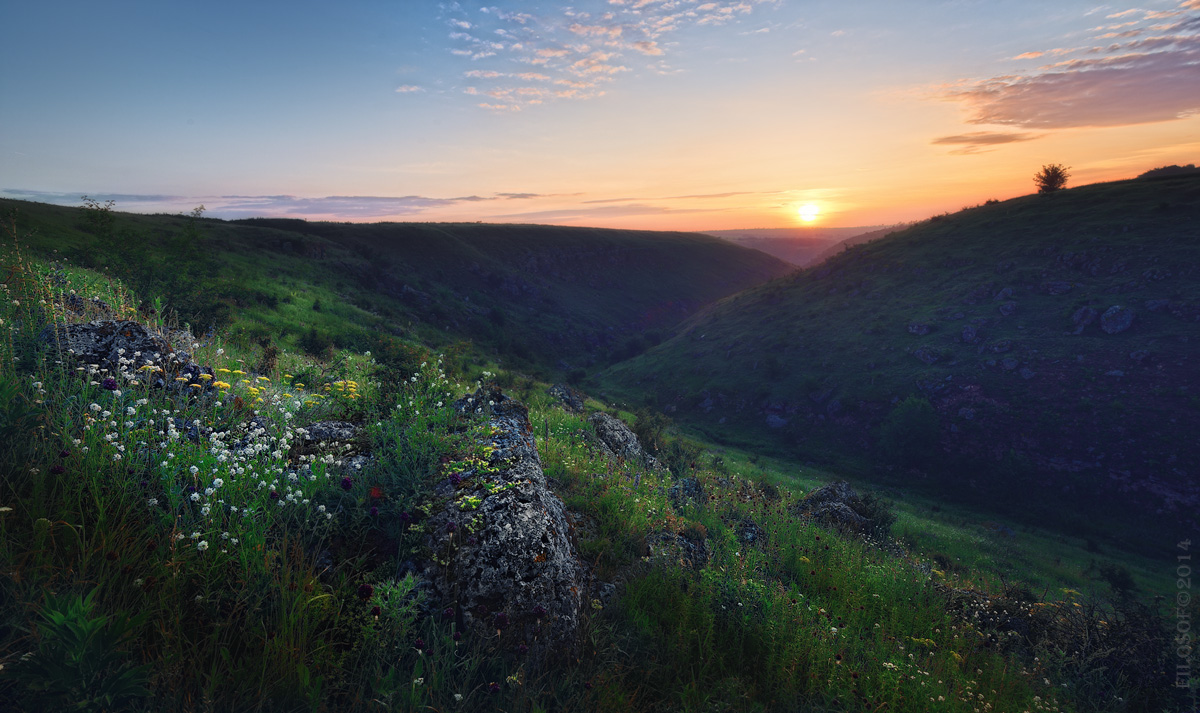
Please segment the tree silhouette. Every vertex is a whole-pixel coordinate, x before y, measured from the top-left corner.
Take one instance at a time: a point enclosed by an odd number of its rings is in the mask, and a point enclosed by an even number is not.
[[[1069,177],[1068,168],[1061,164],[1050,164],[1043,166],[1041,170],[1034,176],[1034,181],[1038,188],[1038,193],[1051,193],[1064,188]]]

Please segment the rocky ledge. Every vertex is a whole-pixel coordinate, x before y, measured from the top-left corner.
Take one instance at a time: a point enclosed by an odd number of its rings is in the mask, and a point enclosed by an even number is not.
[[[432,510],[426,525],[426,542],[431,556],[424,573],[444,617],[452,618],[464,629],[485,636],[498,636],[502,647],[538,667],[557,655],[569,655],[575,648],[586,576],[571,543],[563,502],[550,490],[541,465],[526,407],[494,389],[480,390],[454,404],[465,415],[487,419],[487,462],[442,482],[435,491]]]

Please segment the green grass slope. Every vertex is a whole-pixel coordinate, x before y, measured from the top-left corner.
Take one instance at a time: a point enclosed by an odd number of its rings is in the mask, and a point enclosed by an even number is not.
[[[216,334],[188,345],[197,370],[136,363],[139,352],[119,358],[118,373],[78,363],[47,341],[47,335],[96,315],[100,299],[111,316],[140,319],[158,333],[168,328],[159,315],[137,315],[139,296],[95,271],[34,260],[7,246],[0,250],[0,636],[0,700],[5,711],[345,711],[632,711],[636,712],[1017,711],[1144,713],[1183,709],[1193,689],[1175,687],[1174,626],[1195,617],[1195,602],[1167,612],[1137,600],[1148,593],[1175,593],[1174,573],[1191,543],[1154,561],[1110,557],[1034,528],[1009,529],[911,499],[898,505],[893,540],[865,540],[825,529],[795,514],[799,499],[830,475],[728,450],[702,454],[698,444],[656,437],[663,454],[690,452],[673,473],[602,455],[585,415],[566,412],[544,383],[474,363],[464,369],[435,355],[399,380],[367,354],[343,352],[329,362],[279,350],[277,363]],[[527,404],[542,467],[571,514],[573,544],[596,580],[588,593],[575,654],[538,666],[526,648],[496,632],[467,628],[454,602],[432,600],[413,574],[490,523],[476,518],[462,528],[431,528],[429,514],[452,496],[469,512],[494,493],[480,479],[493,450],[487,419],[456,413],[450,401],[492,379]],[[306,443],[299,428],[331,420],[360,424],[360,435],[341,445]],[[886,534],[888,503],[873,501],[877,538]]]
[[[791,271],[790,265],[762,253],[699,234],[488,224],[313,223],[286,219],[219,220],[182,216],[121,214],[102,206],[90,209],[0,200],[0,211],[15,211],[16,229],[35,253],[106,270],[130,284],[144,299],[156,294],[185,322],[202,331],[212,324],[251,342],[272,338],[282,346],[322,354],[330,345],[362,351],[380,348],[380,335],[401,336],[439,345],[466,339],[523,367],[580,368],[630,356],[656,340],[655,331],[675,324],[707,303]]]
[[[998,202],[929,220],[834,256],[824,264],[728,298],[686,322],[671,339],[635,359],[615,366],[602,377],[606,388],[632,400],[650,398],[676,418],[724,440],[771,446],[794,456],[848,465],[915,485],[931,474],[933,486],[1044,514],[1077,508],[1093,526],[1125,513],[1144,521],[1193,523],[1200,500],[1200,450],[1194,437],[1200,420],[1200,374],[1194,353],[1200,337],[1200,180],[1195,175],[1107,183]],[[1132,324],[1118,333],[1103,315],[1115,306],[1131,311]]]

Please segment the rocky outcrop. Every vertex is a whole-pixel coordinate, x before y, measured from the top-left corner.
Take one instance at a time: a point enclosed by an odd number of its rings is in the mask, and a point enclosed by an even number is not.
[[[424,573],[445,616],[456,619],[464,631],[487,637],[498,636],[503,649],[527,659],[536,668],[555,655],[569,653],[575,648],[585,576],[571,543],[563,503],[550,490],[543,472],[526,408],[494,388],[480,391],[455,403],[456,408],[469,417],[481,408],[491,434],[487,439],[490,452],[485,465],[470,469],[438,485],[429,517],[424,523],[430,558]]]
[[[648,467],[657,469],[662,467],[657,460],[643,449],[637,437],[624,422],[603,412],[596,412],[589,419],[594,428],[598,445],[608,456],[640,463]]]
[[[180,331],[156,332],[135,321],[98,319],[86,323],[58,325],[44,329],[40,336],[43,341],[56,347],[61,353],[68,354],[82,364],[94,365],[112,377],[134,377],[145,367],[150,366],[160,369],[157,381],[162,382],[163,375],[176,375],[191,363],[190,349],[195,339],[189,333]]]
[[[1101,328],[1108,334],[1117,334],[1125,331],[1129,329],[1133,322],[1134,315],[1132,310],[1126,307],[1119,305],[1114,305],[1107,310],[1100,316]]]
[[[573,413],[583,413],[585,409],[585,397],[580,391],[566,384],[555,384],[549,388],[548,393],[553,397],[559,400],[564,410]]]
[[[673,507],[677,510],[681,510],[692,504],[700,506],[707,504],[708,497],[702,484],[695,477],[684,477],[672,484],[668,491],[668,497]]]
[[[792,513],[812,520],[826,527],[850,534],[885,537],[896,517],[878,500],[872,495],[861,496],[846,481],[837,481],[815,490],[790,509]]]

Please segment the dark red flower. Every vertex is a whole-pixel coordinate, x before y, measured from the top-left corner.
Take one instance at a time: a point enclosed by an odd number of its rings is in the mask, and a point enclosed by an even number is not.
[[[341,479],[340,485],[341,484],[342,489],[348,491],[352,489],[353,485],[353,480],[350,476],[346,476]]]
[[[107,377],[101,381],[102,387],[107,390],[113,391],[117,390],[118,386],[116,380],[111,377]]]
[[[376,485],[370,487],[369,492],[369,497],[372,499],[380,499],[384,497],[383,489],[380,486]]]
[[[359,586],[357,592],[358,595],[361,599],[366,600],[370,599],[374,592],[374,589],[372,585],[364,583]]]
[[[379,508],[375,506],[372,506],[369,511],[369,515],[372,517],[377,517],[379,513]]]
[[[66,469],[64,465],[58,464],[54,464],[50,469],[51,474],[59,475],[65,473]]]
[[[488,688],[489,694],[496,694],[500,692],[501,688],[499,684],[495,682],[490,682]]]

